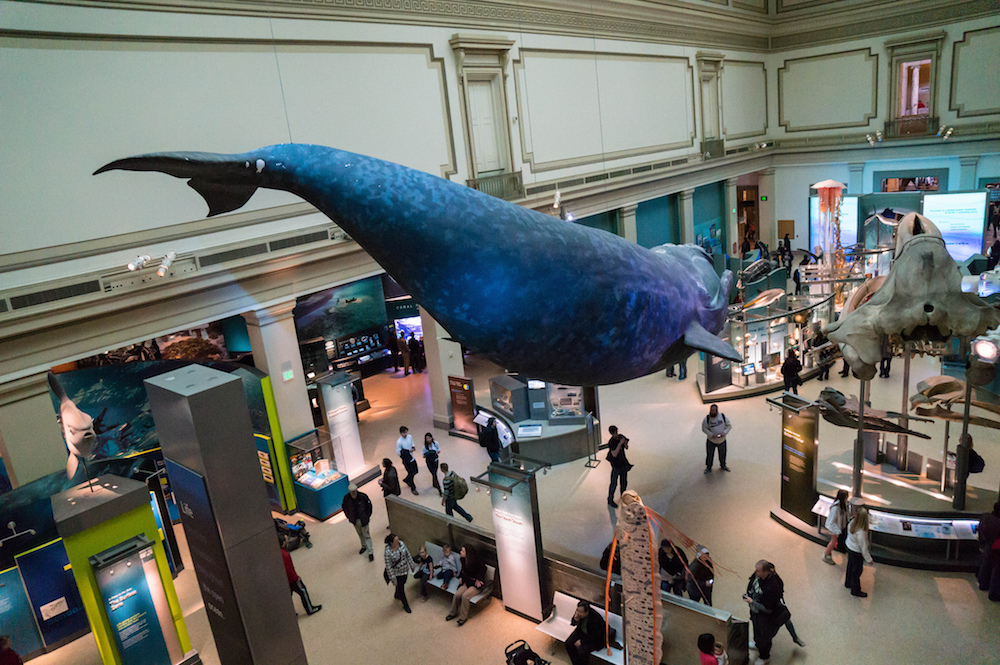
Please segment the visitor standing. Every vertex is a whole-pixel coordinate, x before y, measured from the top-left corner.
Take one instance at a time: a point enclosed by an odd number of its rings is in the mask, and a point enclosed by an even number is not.
[[[773,573],[773,565],[764,559],[756,563],[754,573],[750,576],[746,592],[742,598],[749,606],[754,637],[759,656],[754,665],[762,665],[769,660],[773,638],[782,624],[778,622],[780,603],[782,592],[780,580]]]
[[[992,601],[1000,601],[1000,501],[993,505],[993,510],[982,515],[977,532],[981,555],[981,562],[978,574],[979,590],[988,591],[988,598]]]
[[[412,361],[409,349],[404,332],[400,332],[397,341],[397,349],[401,357],[401,364],[404,371],[404,376],[408,375],[412,368]]]
[[[862,506],[857,509],[855,516],[849,523],[846,543],[848,554],[845,582],[845,587],[850,588],[852,596],[867,597],[868,593],[861,591],[860,581],[864,564],[874,565],[869,549],[869,514],[867,508]]]
[[[342,509],[347,519],[355,528],[361,543],[360,555],[368,552],[370,561],[374,560],[373,547],[369,529],[369,524],[373,509],[370,499],[365,493],[359,491],[356,483],[349,483],[348,492],[342,502]]]
[[[704,601],[707,605],[712,606],[712,592],[714,581],[714,563],[711,559],[709,551],[704,546],[697,546],[696,551],[696,558],[691,564],[688,571],[686,585],[689,598],[694,602]]]
[[[401,600],[404,611],[408,613],[412,612],[405,593],[405,586],[409,573],[417,567],[405,544],[393,532],[386,536],[384,556],[385,562],[385,580],[387,584],[395,584],[394,598]]]
[[[411,332],[408,343],[408,348],[410,356],[412,367],[414,373],[422,372],[423,368],[423,364],[421,356],[420,346],[415,336],[415,333]]]
[[[500,462],[501,441],[495,418],[489,417],[487,423],[483,429],[481,441],[488,453],[492,462]]]
[[[464,492],[467,492],[467,484],[464,479],[458,476],[454,471],[450,470],[448,463],[441,463],[440,467],[443,475],[443,482],[442,503],[448,516],[452,516],[455,510],[469,522],[473,521],[472,516],[467,513],[458,503],[459,498],[464,498]]]
[[[794,349],[789,349],[786,359],[782,365],[781,370],[784,383],[784,389],[786,392],[791,391],[798,395],[797,387],[803,382],[798,374],[802,371],[802,366]]]
[[[704,473],[707,474],[711,472],[717,450],[721,469],[728,472],[730,468],[726,465],[727,449],[727,436],[733,427],[725,414],[720,413],[717,404],[711,404],[709,413],[702,422],[702,430],[706,435],[706,467]]]
[[[678,381],[682,381],[686,379],[688,375],[687,366],[688,357],[684,357],[678,364]]]
[[[417,474],[419,469],[414,458],[415,447],[413,439],[409,434],[407,426],[400,426],[399,431],[400,435],[396,443],[396,448],[397,454],[401,458],[403,466],[407,473],[403,481],[410,489],[413,495],[417,495],[420,493],[416,490],[414,478]]]
[[[799,269],[795,269],[792,278],[795,285],[794,294],[797,295],[801,295],[801,277]]]
[[[625,451],[627,450],[629,439],[618,432],[618,428],[610,425],[609,430],[611,437],[608,444],[608,452],[606,458],[611,466],[611,473],[608,497],[608,505],[617,508],[617,504],[614,500],[616,485],[620,485],[620,493],[624,493],[627,489],[628,473],[632,466],[627,459]]]
[[[688,562],[686,554],[679,548],[675,547],[669,539],[663,538],[658,551],[658,563],[661,573],[661,589],[683,597],[685,585],[685,579]]]
[[[846,538],[846,532],[848,520],[847,491],[841,488],[838,492],[825,522],[825,528],[831,534],[830,539],[824,552],[823,561],[832,565],[837,565],[832,557],[832,552],[839,542]]]
[[[433,433],[427,432],[424,437],[423,456],[426,466],[432,478],[432,486],[439,491],[439,496],[443,496],[442,490],[437,476],[439,461],[440,447],[434,438]]]
[[[322,609],[322,605],[313,605],[309,596],[308,590],[295,570],[290,554],[287,549],[287,540],[281,539],[280,544],[280,548],[287,579],[291,592],[298,594],[308,616],[318,612]]]
[[[383,495],[386,498],[391,495],[398,496],[401,494],[401,488],[399,482],[398,473],[394,467],[390,458],[385,458],[382,460],[383,474],[379,481],[380,486],[382,487]]]

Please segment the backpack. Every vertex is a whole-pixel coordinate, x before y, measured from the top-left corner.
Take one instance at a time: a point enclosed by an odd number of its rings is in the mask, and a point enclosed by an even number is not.
[[[456,474],[453,479],[454,495],[456,500],[463,499],[468,493],[468,484],[464,478]]]
[[[969,473],[982,473],[985,467],[985,461],[975,450],[970,448],[969,453],[969,460],[968,465]]]

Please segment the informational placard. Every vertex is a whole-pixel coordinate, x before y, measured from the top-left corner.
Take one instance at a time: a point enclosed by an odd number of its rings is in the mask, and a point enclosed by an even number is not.
[[[345,375],[336,375],[319,381],[321,404],[324,410],[326,422],[330,434],[337,470],[351,478],[359,476],[365,472],[366,466],[358,426],[358,421],[350,381]]]
[[[0,630],[5,634],[9,634],[21,656],[27,657],[42,650],[43,645],[32,615],[32,609],[20,577],[19,570],[15,567],[0,573]]]
[[[505,470],[502,474],[496,470],[497,465],[491,465],[489,476],[492,483],[509,487],[517,480],[521,480],[508,492],[495,490],[491,492],[493,518],[499,571],[502,579],[516,581],[504,586],[503,604],[509,610],[540,622],[543,618],[541,583],[539,573],[542,551],[534,475]]]
[[[969,192],[971,193],[926,194],[923,199],[923,215],[931,220],[939,229],[945,241],[949,254],[957,261],[962,261],[981,251],[986,217],[987,192]]]
[[[705,391],[709,393],[732,384],[732,361],[726,358],[709,354],[705,354]]]
[[[817,487],[817,456],[818,410],[816,406],[801,408],[798,412],[790,408],[782,408],[782,453],[780,505],[782,509],[810,525],[816,525],[816,516],[812,511],[818,496]]]
[[[104,609],[110,623],[122,665],[172,665],[172,660],[168,651],[151,592],[151,587],[163,585],[155,574],[155,561],[151,546],[141,551],[137,551],[95,571],[95,577],[100,590]],[[148,579],[144,565],[143,557],[153,560],[154,578]]]
[[[203,477],[199,474],[167,459],[167,469],[174,491],[188,543],[191,557],[213,635],[220,654],[226,653],[224,663],[254,663],[240,615],[225,553]]]
[[[69,567],[69,560],[61,539],[15,556],[15,560],[20,572],[44,642],[49,647],[75,637],[88,628],[88,622],[76,583]]]
[[[454,430],[476,436],[477,430],[474,420],[476,414],[473,383],[472,378],[462,377],[449,376],[448,379]]]
[[[840,210],[840,242],[842,247],[849,247],[858,243],[859,217],[859,198],[855,196],[846,196],[842,198]],[[815,246],[821,244],[822,234],[820,226],[819,199],[812,195],[809,199],[810,211],[810,244],[809,251],[814,251]]]

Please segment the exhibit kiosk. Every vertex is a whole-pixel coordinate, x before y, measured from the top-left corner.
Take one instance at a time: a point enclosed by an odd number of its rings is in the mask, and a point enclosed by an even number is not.
[[[319,429],[315,429],[288,441],[289,458],[294,478],[294,490],[299,510],[317,519],[324,520],[341,510],[343,498],[348,492],[349,479],[347,475],[338,471],[332,442],[328,433]]]

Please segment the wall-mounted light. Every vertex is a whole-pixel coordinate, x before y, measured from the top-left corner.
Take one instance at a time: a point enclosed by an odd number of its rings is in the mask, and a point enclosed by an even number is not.
[[[140,255],[133,260],[128,263],[126,267],[130,271],[134,271],[139,270],[143,268],[153,259],[148,255]]]
[[[882,140],[882,134],[881,130],[877,130],[876,133],[876,138],[878,142],[881,142]]]
[[[157,268],[157,274],[160,278],[165,277],[169,269],[176,257],[176,251],[171,250],[164,256],[158,269]]]
[[[948,140],[954,132],[954,128],[949,126],[942,137],[942,140]]]

